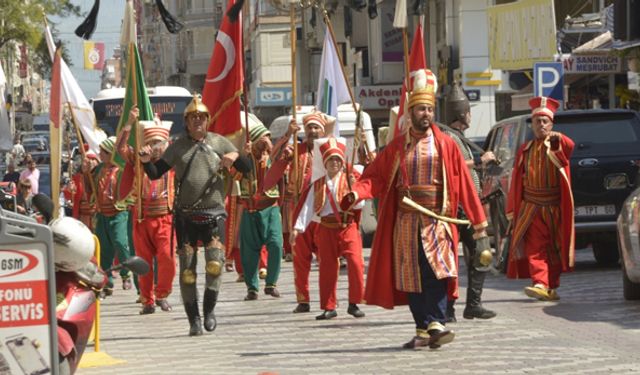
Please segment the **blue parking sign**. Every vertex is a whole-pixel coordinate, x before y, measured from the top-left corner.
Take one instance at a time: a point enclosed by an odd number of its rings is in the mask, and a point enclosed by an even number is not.
[[[539,62],[534,64],[534,96],[541,96],[550,97],[560,101],[564,101],[564,91],[563,66],[561,62]]]

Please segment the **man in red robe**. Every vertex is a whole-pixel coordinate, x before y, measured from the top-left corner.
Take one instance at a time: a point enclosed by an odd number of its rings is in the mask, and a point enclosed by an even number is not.
[[[507,217],[513,221],[507,273],[508,278],[531,278],[533,285],[524,289],[526,295],[539,300],[554,301],[560,299],[557,291],[560,281],[560,273],[570,271],[574,265],[574,231],[573,200],[571,189],[569,162],[575,143],[563,134],[552,131],[554,114],[560,104],[555,99],[543,97],[535,97],[529,103],[532,109],[532,128],[535,139],[522,145],[518,151],[507,203]]]
[[[409,112],[412,127],[405,133],[393,139],[365,170],[359,181],[352,185],[352,193],[346,195],[340,204],[344,209],[363,199],[380,198],[380,216],[371,254],[365,292],[366,303],[388,308],[408,303],[416,325],[416,335],[402,347],[409,349],[424,347],[437,348],[452,341],[455,333],[445,328],[448,282],[458,277],[457,261],[458,233],[455,223],[458,205],[462,206],[475,230],[474,238],[478,239],[480,249],[487,248],[486,219],[464,159],[454,140],[442,133],[434,123],[435,96],[437,81],[431,70],[420,70],[416,77],[409,101]]]

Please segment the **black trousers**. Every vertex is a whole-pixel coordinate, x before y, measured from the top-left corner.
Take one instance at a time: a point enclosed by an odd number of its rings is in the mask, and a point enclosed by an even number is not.
[[[436,277],[426,258],[421,239],[419,243],[418,259],[420,271],[422,292],[418,293],[408,293],[408,298],[410,310],[413,316],[417,329],[427,329],[430,323],[436,321],[444,325],[447,301],[447,292],[448,280],[447,278],[439,280]]]

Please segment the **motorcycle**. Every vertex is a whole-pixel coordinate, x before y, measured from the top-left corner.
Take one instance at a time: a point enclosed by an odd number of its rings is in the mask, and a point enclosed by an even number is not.
[[[96,300],[100,292],[107,282],[107,274],[112,271],[116,271],[125,268],[137,274],[143,275],[149,271],[149,264],[143,259],[135,256],[105,271],[101,270],[94,259],[80,269],[72,272],[56,271],[56,286],[57,306],[56,310],[58,330],[58,345],[60,374],[73,374],[76,370],[85,349],[93,327],[96,314]]]
[[[143,275],[150,271],[149,264],[142,258],[134,256],[123,262],[106,270],[100,268],[94,256],[95,251],[99,246],[99,241],[83,223],[70,217],[64,217],[52,220],[53,204],[50,198],[40,193],[33,198],[33,204],[42,215],[53,232],[56,292],[56,310],[59,360],[59,374],[74,374],[89,340],[96,315],[96,299],[108,281],[107,275],[111,272],[125,268],[138,275]]]

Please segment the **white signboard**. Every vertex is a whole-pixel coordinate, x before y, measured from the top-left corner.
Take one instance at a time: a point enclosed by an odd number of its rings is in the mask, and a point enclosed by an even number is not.
[[[35,249],[27,249],[19,250],[17,245],[16,249],[6,250],[0,249],[0,368],[3,363],[11,369],[12,374],[42,374],[51,372],[51,362],[49,358],[50,349],[49,300],[49,288],[46,276],[46,267],[43,257],[47,250]]]
[[[354,91],[355,100],[362,105],[363,109],[367,110],[376,109],[386,109],[400,104],[401,86],[400,84],[396,85],[364,86],[357,86]]]
[[[614,55],[600,54],[564,54],[561,58],[565,74],[601,74],[622,73],[622,61],[620,57]]]
[[[49,262],[52,243],[50,230],[42,225],[22,223],[22,227],[26,230],[32,229],[35,233],[35,238],[7,233],[7,221],[0,215],[0,374],[57,374],[57,353],[55,307],[55,295],[53,281],[53,265]]]

